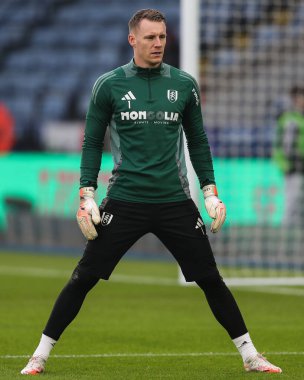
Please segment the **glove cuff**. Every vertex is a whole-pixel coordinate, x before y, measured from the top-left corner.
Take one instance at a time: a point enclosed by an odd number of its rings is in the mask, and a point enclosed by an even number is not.
[[[80,199],[93,198],[94,198],[95,192],[95,191],[94,187],[82,187],[84,188],[80,188],[79,193]]]
[[[202,188],[203,194],[205,199],[210,196],[216,196],[217,198],[218,194],[217,190],[216,185],[212,184],[208,184],[210,185],[207,185]]]

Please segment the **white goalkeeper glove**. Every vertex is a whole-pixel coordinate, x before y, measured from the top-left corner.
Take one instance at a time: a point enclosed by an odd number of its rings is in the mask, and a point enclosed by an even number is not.
[[[224,204],[218,197],[216,186],[212,184],[203,187],[203,193],[205,201],[205,207],[207,211],[209,216],[214,219],[211,225],[211,232],[215,233],[219,231],[225,220],[226,216],[226,208]]]
[[[84,187],[79,190],[80,200],[80,205],[76,215],[77,221],[80,228],[84,236],[89,240],[94,240],[98,235],[94,225],[99,224],[101,221],[99,210],[94,198],[95,191],[93,187]]]

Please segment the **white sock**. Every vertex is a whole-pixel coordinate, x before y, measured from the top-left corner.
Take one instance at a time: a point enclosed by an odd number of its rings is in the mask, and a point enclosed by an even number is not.
[[[249,357],[251,357],[257,355],[257,351],[254,345],[251,340],[249,333],[245,334],[232,340],[242,357],[244,363]]]
[[[42,333],[41,339],[38,346],[35,351],[33,355],[34,356],[41,356],[46,360],[47,360],[50,354],[50,353],[56,342],[57,341],[53,339],[43,334]]]

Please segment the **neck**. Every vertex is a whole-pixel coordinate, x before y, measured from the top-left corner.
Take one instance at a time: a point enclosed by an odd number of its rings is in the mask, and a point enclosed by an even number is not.
[[[137,64],[137,63],[134,57],[133,60],[134,65],[138,67],[138,68],[145,69],[156,69],[160,67],[161,65],[161,63],[154,65],[145,65]]]

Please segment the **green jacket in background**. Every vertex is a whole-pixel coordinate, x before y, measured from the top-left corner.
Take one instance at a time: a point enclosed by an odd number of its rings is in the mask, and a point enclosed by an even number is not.
[[[166,64],[154,69],[144,69],[136,66],[133,61],[101,76],[94,85],[86,120],[86,127],[82,153],[80,186],[97,186],[97,179],[100,168],[104,136],[108,126],[110,133],[111,149],[114,161],[114,165],[107,192],[108,197],[119,200],[150,203],[182,201],[190,198],[185,161],[183,131],[185,132],[191,161],[198,177],[201,187],[207,184],[215,183],[213,167],[209,144],[203,126],[199,89],[196,82],[189,74]]]
[[[282,114],[278,120],[276,136],[273,152],[273,157],[279,168],[285,173],[304,173],[304,116],[302,113],[294,111],[289,111]]]

